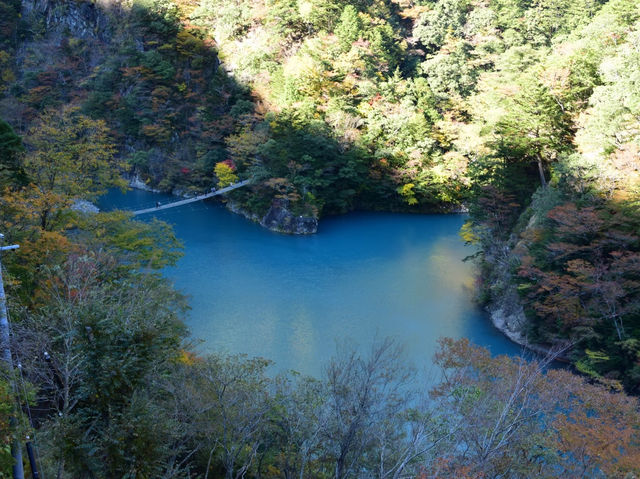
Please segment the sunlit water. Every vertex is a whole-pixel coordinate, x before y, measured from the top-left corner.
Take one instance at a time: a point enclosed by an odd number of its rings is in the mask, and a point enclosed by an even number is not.
[[[222,351],[263,357],[275,361],[277,370],[292,369],[309,374],[319,374],[323,363],[335,352],[336,341],[351,340],[360,344],[370,344],[375,337],[392,336],[404,344],[408,356],[418,367],[427,369],[440,336],[466,337],[498,354],[519,352],[519,348],[494,329],[486,315],[472,303],[473,266],[461,260],[473,252],[457,235],[465,217],[461,215],[414,215],[375,213],[354,213],[322,220],[317,234],[309,236],[290,236],[272,233],[213,202],[200,202],[159,212],[155,216],[173,225],[185,248],[185,254],[176,267],[167,268],[164,273],[181,290],[189,295],[191,308],[187,321],[192,337],[200,341],[199,351]],[[116,191],[103,198],[102,208],[136,209],[171,200],[168,196],[135,190],[124,195]]]

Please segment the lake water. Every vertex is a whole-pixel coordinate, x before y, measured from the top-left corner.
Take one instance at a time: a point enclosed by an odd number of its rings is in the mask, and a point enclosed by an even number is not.
[[[419,368],[427,368],[441,336],[466,337],[498,354],[516,354],[521,351],[492,326],[490,320],[472,301],[473,265],[461,260],[474,251],[464,244],[457,234],[465,218],[461,215],[415,215],[376,213],[355,213],[321,220],[318,233],[310,236],[288,236],[270,232],[213,202],[200,202],[155,213],[156,217],[173,225],[185,248],[185,254],[176,267],[166,268],[164,274],[191,298],[187,324],[201,351],[220,351],[264,357],[275,361],[277,370],[292,369],[317,376],[323,364],[335,351],[337,341],[347,340],[368,346],[375,337],[392,336],[404,344],[408,356]],[[137,209],[176,198],[133,189],[125,195],[115,190],[102,199],[101,208]]]

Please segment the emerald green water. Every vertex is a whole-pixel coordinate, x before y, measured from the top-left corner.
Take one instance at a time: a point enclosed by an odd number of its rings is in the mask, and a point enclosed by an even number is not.
[[[173,225],[185,248],[185,254],[176,267],[168,268],[163,273],[181,290],[189,295],[192,308],[186,322],[201,351],[223,351],[264,357],[275,361],[277,370],[291,369],[310,374],[319,374],[322,363],[334,353],[336,342],[345,339],[367,345],[377,336],[392,336],[405,345],[408,356],[420,367],[428,368],[439,336],[466,337],[498,354],[516,354],[520,350],[492,326],[488,318],[472,303],[473,266],[461,260],[473,252],[457,235],[465,217],[461,215],[414,215],[375,213],[357,213],[322,219],[317,235],[296,237],[272,233],[212,202],[200,202],[159,212],[155,216]],[[170,201],[168,196],[135,190],[124,195],[116,191],[104,197],[101,206],[106,209],[147,207],[158,201]]]

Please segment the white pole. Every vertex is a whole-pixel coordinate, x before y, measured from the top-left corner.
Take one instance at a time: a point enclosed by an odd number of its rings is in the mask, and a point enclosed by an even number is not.
[[[0,343],[2,346],[2,355],[3,359],[7,364],[9,373],[13,375],[13,364],[10,345],[10,331],[7,310],[6,297],[3,285],[2,272],[2,266],[0,262]],[[11,445],[11,452],[14,460],[13,471],[13,475],[14,479],[24,479],[24,472],[21,446],[19,441],[16,436]],[[0,251],[13,250],[18,249],[19,245],[12,245],[8,246],[0,247]],[[17,423],[16,418],[11,416],[11,425],[15,427]],[[15,382],[12,381],[14,393],[16,391]],[[5,236],[0,234],[0,239]]]

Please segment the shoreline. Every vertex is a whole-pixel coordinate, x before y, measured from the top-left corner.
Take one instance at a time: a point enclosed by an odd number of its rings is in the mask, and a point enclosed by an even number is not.
[[[489,306],[483,309],[488,313],[492,323],[495,328],[511,341],[529,351],[544,357],[555,354],[552,347],[529,342],[521,330],[514,329],[508,318],[510,316],[505,314],[503,308],[493,309]],[[568,357],[561,353],[553,360],[569,364],[571,363]]]

